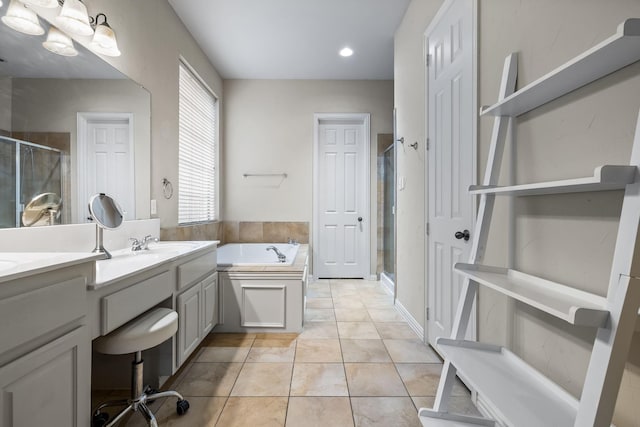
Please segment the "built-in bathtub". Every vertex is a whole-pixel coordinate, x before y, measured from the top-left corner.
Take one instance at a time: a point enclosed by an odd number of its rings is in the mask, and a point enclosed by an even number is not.
[[[270,243],[231,243],[219,247],[217,262],[218,266],[254,266],[285,265],[290,266],[294,263],[300,244]],[[286,256],[286,262],[280,262],[276,253],[272,250],[267,248],[274,246]]]
[[[227,244],[219,247],[217,253],[217,261],[220,289],[220,317],[215,332],[298,332],[302,330],[308,262],[308,245],[304,244],[296,245],[279,243],[273,244],[246,244]],[[287,258],[285,263],[279,262],[277,254],[272,250],[266,250],[270,246],[276,246]]]

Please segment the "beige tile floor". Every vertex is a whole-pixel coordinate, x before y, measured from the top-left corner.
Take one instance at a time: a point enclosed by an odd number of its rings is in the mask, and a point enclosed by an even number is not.
[[[395,309],[392,298],[379,282],[356,280],[321,280],[309,285],[305,325],[302,334],[211,334],[178,373],[168,381],[167,386],[176,389],[190,401],[191,409],[182,417],[175,415],[175,400],[159,401],[152,405],[161,426],[184,426],[193,427],[216,426],[284,426],[288,427],[341,426],[420,427],[418,407],[432,407],[442,365],[441,360],[431,348],[424,345]],[[471,402],[468,390],[460,382],[454,389],[450,406],[453,412],[480,415]],[[120,425],[129,427],[146,425],[141,416],[137,414]],[[94,392],[94,402],[103,395]]]

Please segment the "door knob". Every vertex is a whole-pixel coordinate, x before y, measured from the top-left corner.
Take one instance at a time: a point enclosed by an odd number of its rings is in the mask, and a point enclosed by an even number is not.
[[[470,233],[469,230],[465,229],[463,232],[457,231],[455,234],[455,238],[458,239],[463,239],[466,241],[468,241],[470,237]]]
[[[363,218],[361,217],[359,217],[357,218],[358,222],[362,222]]]

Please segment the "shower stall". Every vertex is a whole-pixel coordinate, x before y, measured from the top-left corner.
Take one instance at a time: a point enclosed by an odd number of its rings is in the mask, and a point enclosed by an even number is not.
[[[395,283],[395,187],[395,144],[392,144],[383,152],[383,234],[382,238],[383,242],[383,274],[389,282]]]
[[[57,149],[17,139],[0,136],[0,228],[11,228],[24,226],[22,216],[25,206],[37,196],[46,193],[55,193],[61,200],[65,200],[63,188],[65,172],[64,153]],[[56,223],[62,223],[67,216],[62,214]]]

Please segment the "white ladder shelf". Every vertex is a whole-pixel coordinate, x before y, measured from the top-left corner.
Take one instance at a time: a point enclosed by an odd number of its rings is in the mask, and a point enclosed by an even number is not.
[[[433,409],[421,408],[418,414],[423,425],[450,427],[505,424],[516,427],[557,426],[561,427],[610,426],[615,403],[637,318],[640,303],[640,261],[634,262],[634,256],[640,260],[640,172],[640,120],[639,116],[629,165],[604,165],[596,168],[592,177],[508,186],[497,186],[508,127],[512,119],[632,63],[640,60],[640,19],[629,19],[619,25],[615,35],[516,92],[517,54],[510,54],[505,61],[498,102],[492,106],[483,108],[481,114],[495,116],[489,156],[482,185],[471,186],[470,193],[479,197],[478,214],[469,263],[457,263],[454,269],[465,277],[450,339],[438,338],[436,345],[445,358],[443,369]],[[500,195],[517,196],[603,191],[625,190],[607,296],[603,297],[507,268],[482,265],[495,198]],[[574,325],[598,328],[581,396],[579,401],[506,348],[464,340],[473,303],[480,284]],[[458,371],[494,409],[497,421],[448,413],[448,401]]]

